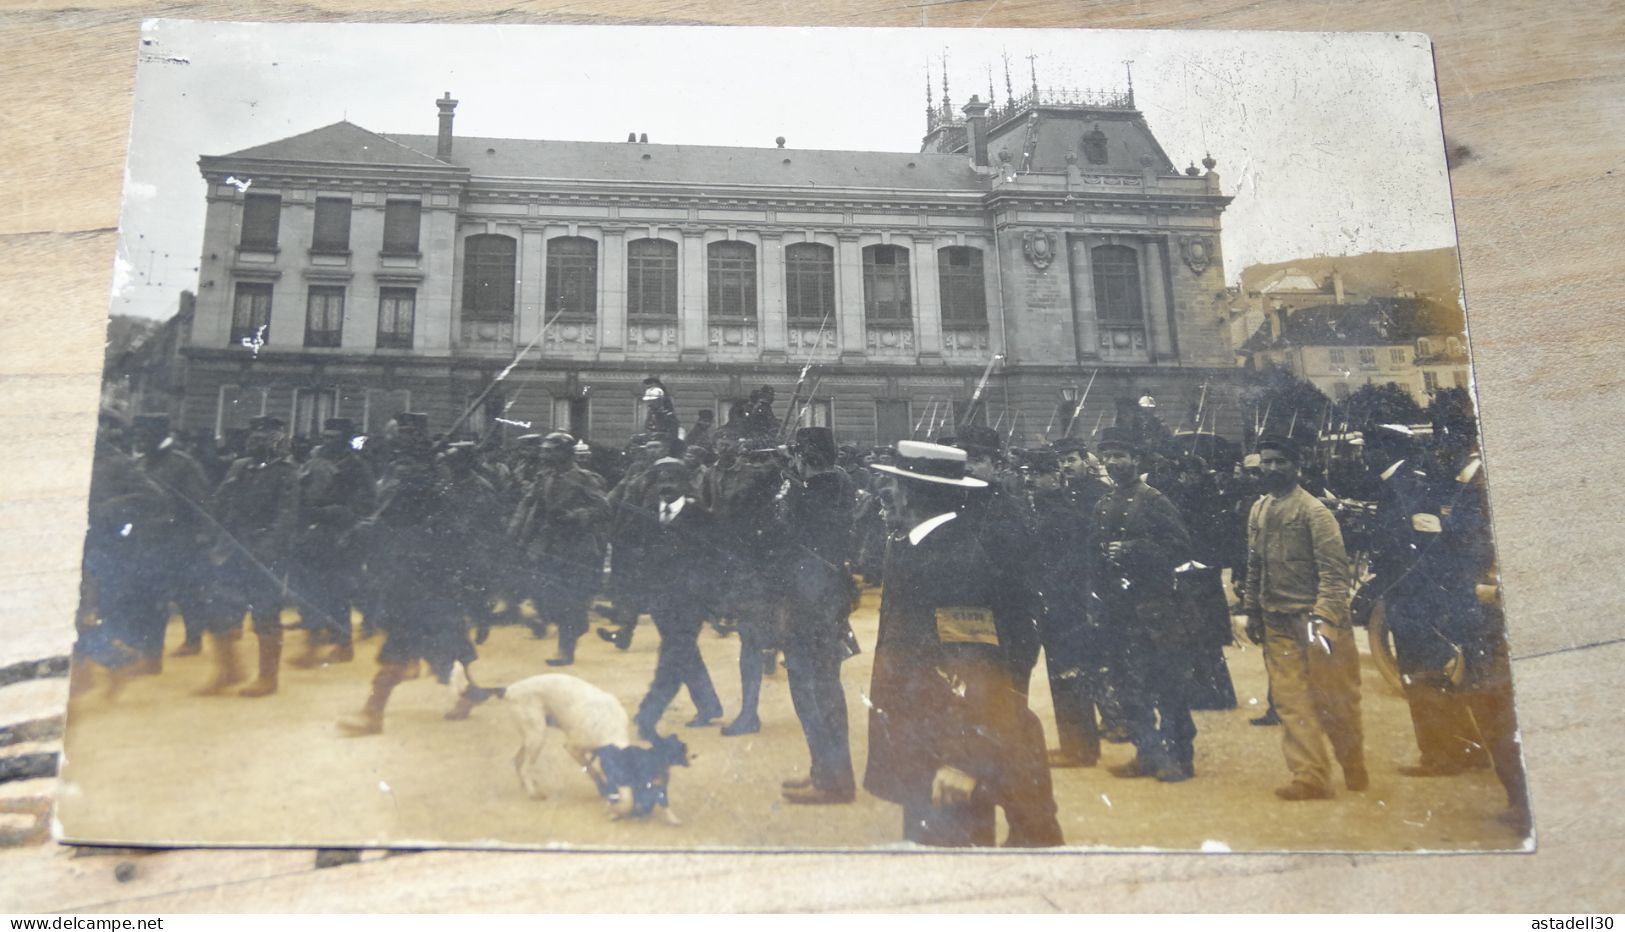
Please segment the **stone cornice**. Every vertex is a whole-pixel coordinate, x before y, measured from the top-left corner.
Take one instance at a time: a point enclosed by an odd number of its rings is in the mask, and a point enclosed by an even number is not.
[[[466,184],[471,174],[468,169],[452,166],[406,166],[335,162],[305,162],[225,156],[201,156],[198,161],[199,171],[213,184],[223,183],[225,175],[245,176],[268,186],[290,184],[305,185],[312,182],[331,181],[347,183],[378,183],[405,181],[447,185]]]

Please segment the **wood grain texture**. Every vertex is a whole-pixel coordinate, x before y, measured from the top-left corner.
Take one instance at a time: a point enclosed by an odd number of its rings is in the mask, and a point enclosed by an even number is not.
[[[103,0],[75,4],[5,0],[0,5],[6,111],[0,149],[0,434],[17,443],[0,480],[0,664],[64,653],[71,629],[139,19],[154,16],[230,19],[537,23],[689,22],[774,25],[1077,26],[1422,31],[1433,36],[1454,184],[1471,331],[1514,650],[1514,668],[1540,840],[1538,854],[1489,856],[1294,856],[534,854],[418,853],[316,871],[310,851],[182,851],[94,856],[52,844],[0,849],[0,910],[232,911],[477,910],[1407,910],[1594,911],[1620,908],[1625,882],[1625,818],[1619,805],[1625,654],[1622,637],[1625,491],[1611,474],[1624,455],[1625,377],[1621,365],[1625,167],[1625,34],[1619,2],[1438,2],[1423,0],[1097,2],[828,0],[815,16],[785,2],[417,0],[157,4]],[[0,689],[0,721],[54,715],[51,689]],[[115,863],[136,864],[128,883],[114,879]]]

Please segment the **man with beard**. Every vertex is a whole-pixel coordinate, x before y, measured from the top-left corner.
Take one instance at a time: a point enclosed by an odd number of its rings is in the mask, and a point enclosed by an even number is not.
[[[739,669],[741,685],[741,706],[737,717],[721,729],[725,737],[759,732],[758,703],[768,652],[776,650],[779,606],[774,590],[778,574],[781,531],[775,521],[775,499],[781,474],[772,461],[753,451],[751,455],[742,455],[740,439],[731,427],[723,427],[714,436],[717,455],[716,466],[705,475],[700,502],[715,516],[716,536],[721,562],[722,612],[736,626],[740,639]]]
[[[1263,646],[1273,694],[1283,728],[1283,748],[1293,781],[1276,789],[1276,796],[1289,801],[1331,798],[1330,765],[1325,746],[1328,738],[1349,790],[1362,791],[1368,786],[1360,713],[1359,656],[1353,637],[1349,607],[1349,564],[1337,521],[1328,509],[1298,484],[1297,446],[1284,437],[1264,437],[1257,443],[1264,495],[1253,507],[1248,517],[1248,567],[1244,606],[1249,640]]]
[[[231,684],[237,672],[233,643],[246,610],[250,614],[258,645],[258,677],[239,694],[250,699],[271,695],[278,690],[283,637],[280,613],[287,592],[286,579],[298,513],[297,467],[281,452],[283,420],[267,415],[251,419],[243,457],[234,462],[216,496],[223,536],[217,540],[209,558],[219,566],[214,602],[218,610],[209,627],[215,638],[218,664],[215,677],[202,691],[213,695]]]
[[[785,612],[785,663],[793,705],[809,745],[810,767],[807,778],[787,781],[783,796],[793,804],[850,803],[856,796],[849,746],[847,708],[840,677],[841,662],[850,655],[851,630],[848,621],[854,591],[847,563],[850,555],[855,491],[848,476],[835,465],[837,452],[832,432],[826,427],[803,427],[796,432],[791,473],[780,493],[786,542],[783,566],[788,570]]]
[[[545,662],[552,667],[573,664],[577,642],[588,630],[587,612],[600,580],[605,546],[601,535],[609,516],[609,503],[590,476],[574,464],[574,437],[559,430],[546,436],[541,443],[541,470],[510,524],[511,535],[532,558],[543,592],[537,607],[545,621],[555,624],[558,630],[557,654]]]
[[[170,602],[182,612],[185,633],[183,644],[176,649],[175,657],[199,654],[207,616],[211,569],[207,554],[213,531],[211,523],[213,489],[202,467],[176,444],[170,433],[170,418],[165,414],[137,414],[131,426],[138,466],[144,474],[173,499],[173,519],[155,529],[147,544],[154,567],[159,595],[151,623],[134,646],[142,653],[145,670],[155,673],[159,671]]]
[[[351,605],[360,602],[361,559],[358,549],[339,545],[358,523],[371,515],[375,504],[374,478],[371,470],[350,444],[355,434],[353,423],[347,418],[329,418],[324,422],[321,443],[299,470],[299,517],[295,539],[294,584],[300,595],[306,642],[303,653],[291,662],[294,667],[309,668],[325,663],[339,663],[354,660],[351,618]],[[332,644],[332,649],[324,658],[319,654],[322,643]]]
[[[1012,554],[991,550],[974,511],[965,508],[967,495],[986,488],[986,482],[967,475],[965,451],[932,443],[900,441],[895,465],[875,464],[871,468],[899,477],[894,499],[902,530],[889,547],[870,694],[869,743],[864,787],[874,795],[902,806],[904,839],[935,846],[989,846],[996,843],[995,807],[1002,807],[1009,827],[1008,848],[1063,845],[1044,748],[1043,729],[1014,680],[1015,660],[1008,654],[1009,635],[1031,624],[1028,601],[1021,594],[1025,574]]]
[[[388,698],[419,660],[425,661],[443,683],[457,661],[469,666],[476,657],[458,602],[453,554],[463,552],[468,542],[459,537],[457,516],[447,486],[436,470],[427,429],[427,415],[408,411],[395,417],[394,456],[379,484],[377,510],[356,529],[372,543],[367,562],[378,588],[378,626],[386,636],[377,656],[379,667],[361,711],[338,720],[340,734],[351,737],[381,734]]]
[[[697,712],[688,727],[706,727],[724,713],[698,647],[698,635],[712,607],[715,544],[711,515],[689,496],[693,478],[681,461],[670,457],[656,461],[647,472],[658,515],[641,552],[650,593],[650,611],[660,637],[655,676],[634,718],[640,736],[647,741],[656,740],[660,716],[685,685]]]
[[[1092,576],[1095,608],[1113,643],[1108,685],[1117,698],[1136,756],[1130,762],[1110,768],[1113,775],[1126,778],[1152,776],[1165,783],[1193,778],[1195,726],[1190,714],[1190,660],[1188,648],[1194,637],[1189,613],[1179,604],[1174,587],[1174,569],[1189,557],[1189,536],[1172,503],[1140,478],[1141,464],[1137,433],[1128,428],[1111,427],[1103,431],[1096,448],[1115,487],[1096,506],[1093,523],[1095,549]]]

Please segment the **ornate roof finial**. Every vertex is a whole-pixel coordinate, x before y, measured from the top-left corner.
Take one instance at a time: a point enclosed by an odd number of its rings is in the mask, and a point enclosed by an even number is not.
[[[988,102],[990,106],[996,106],[996,94],[994,80],[993,70],[990,62],[987,67],[989,86],[989,93]]]
[[[925,96],[928,113],[934,109],[933,93],[930,80],[929,67],[929,56],[927,56],[925,64]]]
[[[1004,67],[1004,73],[1007,90],[1007,107],[1012,106],[1014,102],[1013,93],[1013,88],[1010,71],[1010,57],[1006,50],[1002,55]]]
[[[945,119],[952,120],[952,110],[949,90],[948,67],[948,48],[944,47],[942,59],[942,107]]]
[[[1130,108],[1134,108],[1134,92],[1132,80],[1132,68],[1133,60],[1124,60],[1127,76],[1127,103]]]
[[[1030,65],[1031,83],[1031,91],[1036,105],[1039,94],[1039,89],[1036,74],[1036,60],[1038,56],[1032,52],[1026,57],[1029,61]]]

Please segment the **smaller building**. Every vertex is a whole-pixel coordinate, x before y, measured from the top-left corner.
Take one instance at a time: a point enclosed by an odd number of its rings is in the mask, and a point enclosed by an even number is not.
[[[1274,364],[1313,384],[1334,401],[1343,401],[1363,384],[1393,384],[1406,390],[1419,405],[1426,405],[1438,388],[1469,387],[1470,377],[1463,318],[1459,309],[1445,302],[1422,298],[1374,298],[1357,304],[1322,304],[1288,313],[1284,308],[1269,314],[1240,349],[1246,364],[1255,370]]]

